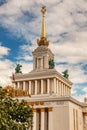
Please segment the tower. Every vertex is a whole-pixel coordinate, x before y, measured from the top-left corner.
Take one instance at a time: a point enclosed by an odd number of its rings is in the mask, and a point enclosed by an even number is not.
[[[54,68],[54,66],[52,67],[49,66],[52,64],[54,64],[54,55],[48,47],[49,46],[49,42],[46,37],[46,33],[45,22],[45,18],[46,8],[44,5],[44,8],[43,6],[41,10],[42,14],[42,23],[41,38],[36,40],[38,41],[37,42],[38,46],[33,52],[33,62],[34,60],[33,65],[33,70],[35,71],[39,71],[51,68]]]

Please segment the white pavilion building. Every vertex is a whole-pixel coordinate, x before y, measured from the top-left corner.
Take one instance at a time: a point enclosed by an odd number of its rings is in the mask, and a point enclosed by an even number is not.
[[[15,80],[12,81],[15,87],[15,88],[19,88],[25,91],[26,90],[31,96],[32,97],[25,96],[27,97],[18,97],[21,99],[26,99],[29,104],[29,105],[33,106],[34,117],[33,118],[33,127],[28,130],[87,130],[87,103],[82,103],[71,97],[72,82],[68,79],[63,77],[59,72],[58,73],[54,67],[54,55],[48,46],[49,46],[49,41],[47,41],[45,30],[45,24],[44,17],[46,10],[45,6],[44,8],[43,6],[41,11],[42,13],[42,32],[40,40],[37,40],[37,44],[38,44],[37,48],[33,51],[33,70],[30,72],[26,74],[18,73],[20,74],[15,74]],[[51,63],[49,62],[50,60],[51,62]]]

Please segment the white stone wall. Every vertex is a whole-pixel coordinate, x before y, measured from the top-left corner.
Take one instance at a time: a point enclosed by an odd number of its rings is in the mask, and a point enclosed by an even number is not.
[[[83,119],[82,108],[80,106],[73,103],[69,102],[69,130],[83,130]],[[79,114],[76,114],[76,110],[77,112]],[[74,116],[75,116],[75,117],[74,118]],[[78,124],[77,125],[77,123],[78,123]]]
[[[58,105],[58,107],[53,108],[53,130],[71,130],[69,129],[69,107],[68,107],[68,104],[61,104],[61,101],[60,104]],[[61,104],[61,105],[60,104]]]

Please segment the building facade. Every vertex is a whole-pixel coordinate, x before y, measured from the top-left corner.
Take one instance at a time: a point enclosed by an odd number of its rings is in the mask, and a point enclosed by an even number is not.
[[[54,55],[48,46],[49,46],[49,42],[46,37],[45,27],[45,23],[44,19],[46,10],[45,6],[44,8],[43,6],[41,10],[42,14],[42,29],[41,38],[37,40],[37,44],[38,44],[37,48],[32,52],[33,56],[33,70],[30,72],[26,74],[22,74],[22,73],[15,74],[15,80],[12,81],[14,85],[15,88],[18,89],[26,91],[31,96],[22,97],[24,96],[19,97],[19,99],[23,99],[27,100],[28,104],[32,106],[33,106],[33,111],[34,115],[33,120],[33,127],[28,130],[87,130],[87,103],[82,103],[78,101],[71,97],[72,82],[68,79],[64,77],[58,72],[56,70],[54,66]]]

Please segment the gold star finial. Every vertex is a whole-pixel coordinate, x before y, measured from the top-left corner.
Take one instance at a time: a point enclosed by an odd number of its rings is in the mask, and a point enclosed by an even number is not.
[[[42,14],[42,26],[41,39],[39,39],[41,40],[37,39],[37,43],[40,47],[41,45],[48,46],[49,45],[49,41],[47,41],[46,36],[45,21],[44,19],[46,11],[46,6],[43,6],[41,10]]]

